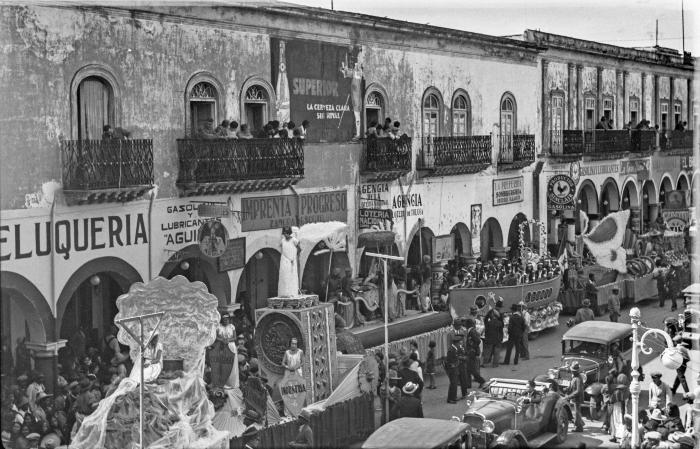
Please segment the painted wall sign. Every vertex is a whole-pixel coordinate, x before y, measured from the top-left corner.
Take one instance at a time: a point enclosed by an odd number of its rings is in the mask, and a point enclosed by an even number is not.
[[[160,226],[160,231],[162,232],[166,247],[171,246],[180,246],[183,244],[198,242],[198,231],[208,221],[220,219],[222,217],[199,217],[198,210],[199,206],[194,203],[179,204],[170,205],[165,208],[166,216]]]
[[[324,43],[317,41],[295,40],[283,40],[271,38],[272,85],[277,87],[278,94],[285,98],[280,99],[282,103],[288,100],[289,114],[298,125],[304,120],[309,120],[311,124],[307,131],[307,139],[311,141],[348,141],[359,135],[357,130],[362,104],[361,88],[362,80],[362,67],[358,60],[361,49]]]
[[[415,217],[421,217],[424,215],[422,195],[419,193],[411,193],[407,194],[400,194],[392,196],[391,205],[395,219],[396,218]]]
[[[620,169],[620,164],[617,162],[613,163],[608,163],[600,165],[581,165],[580,172],[581,176],[590,176],[610,174],[615,174],[619,173]]]
[[[231,213],[227,204],[209,204],[205,203],[203,204],[199,204],[197,208],[198,215],[201,217],[211,217],[216,218],[227,217]]]
[[[455,234],[447,234],[449,235],[434,236],[432,241],[434,258],[433,262],[445,262],[454,259],[455,255]]]
[[[392,209],[370,209],[360,208],[359,211],[358,221],[359,229],[391,229],[393,221]]]
[[[690,220],[690,211],[687,209],[683,210],[663,210],[662,215],[668,227],[672,230],[678,232],[683,232],[685,228]]]
[[[224,254],[227,246],[228,236],[228,232],[223,224],[217,220],[213,220],[203,224],[198,233],[198,239],[200,250],[203,254],[209,257],[216,258]]]
[[[32,223],[18,223],[0,226],[0,261],[5,261],[47,256],[54,252],[68,261],[73,253],[94,250],[148,244],[149,240],[144,213],[115,215],[69,219],[59,219],[52,224],[50,220]]]
[[[655,173],[660,174],[667,172],[676,173],[681,167],[681,160],[679,156],[657,156],[652,158],[652,169]]]
[[[681,156],[681,169],[686,171],[691,172],[694,170],[694,156]]]
[[[568,175],[554,175],[548,180],[547,195],[548,209],[555,210],[574,210],[576,207],[574,200],[575,186],[575,182]]]
[[[620,175],[637,175],[641,172],[646,170],[648,174],[650,158],[643,158],[645,159],[640,159],[620,160]]]
[[[347,191],[343,191],[324,192],[298,195],[299,197],[290,195],[250,198],[242,198],[241,203],[241,221],[242,231],[249,231],[280,228],[286,226],[300,226],[307,223],[335,221],[347,222]]]
[[[244,267],[246,262],[246,237],[228,240],[225,251],[218,259],[218,268],[219,272],[227,271]]]
[[[524,201],[524,179],[522,175],[518,177],[498,179],[493,180],[493,205],[497,206]]]
[[[389,206],[390,192],[388,183],[374,183],[370,184],[360,184],[360,207],[369,209]]]

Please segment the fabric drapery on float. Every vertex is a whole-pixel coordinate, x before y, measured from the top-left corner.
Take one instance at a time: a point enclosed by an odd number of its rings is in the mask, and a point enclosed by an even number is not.
[[[392,246],[395,241],[396,232],[384,230],[369,230],[358,235],[358,247],[379,247]]]
[[[436,345],[434,352],[436,360],[446,356],[451,343],[451,336],[454,330],[452,326],[448,326],[431,331],[418,335],[394,341],[389,343],[389,353],[399,354],[400,350],[403,348],[410,352],[410,342],[415,340],[418,344],[418,350],[421,355],[427,355],[430,341],[435,341]],[[381,345],[367,349],[366,353],[372,355],[379,351],[383,352],[385,346]]]
[[[217,430],[229,432],[231,438],[240,436],[246,428],[243,422],[242,412],[245,408],[242,391],[238,388],[223,390],[227,396],[226,402],[215,414],[212,423]],[[266,419],[268,426],[278,424],[281,419],[274,402],[268,394],[267,398]]]

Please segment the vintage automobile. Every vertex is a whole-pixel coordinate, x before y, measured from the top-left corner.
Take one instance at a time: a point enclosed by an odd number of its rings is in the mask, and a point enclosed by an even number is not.
[[[562,365],[550,371],[549,377],[555,378],[563,390],[569,386],[572,376],[570,366],[577,361],[584,376],[586,386],[584,408],[589,408],[590,418],[597,419],[601,403],[604,380],[613,364],[613,358],[611,352],[611,346],[616,343],[624,360],[629,360],[631,356],[632,344],[632,328],[630,324],[601,321],[586,321],[574,326],[565,333],[562,339]]]
[[[387,448],[406,449],[420,448],[425,449],[470,449],[470,426],[466,424],[456,421],[427,418],[399,418],[384,425],[371,434],[363,444],[361,449],[383,449]]]
[[[469,424],[471,431],[471,448],[482,448],[539,447],[544,445],[561,444],[567,440],[569,421],[573,419],[570,405],[562,395],[549,389],[550,384],[546,382],[536,382],[535,388],[542,400],[538,403],[526,403],[524,397],[528,390],[528,380],[493,378],[479,391],[474,391],[467,397],[467,409],[463,415],[462,422]]]

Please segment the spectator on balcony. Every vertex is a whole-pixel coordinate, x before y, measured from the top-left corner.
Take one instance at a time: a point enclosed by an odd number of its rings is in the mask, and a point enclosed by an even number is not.
[[[607,118],[606,116],[602,116],[600,119],[600,121],[596,124],[595,129],[598,130],[604,130],[608,129],[608,125]]]
[[[310,123],[308,120],[303,120],[301,125],[299,129],[300,129],[301,134],[300,137],[301,139],[305,139],[307,134]]]
[[[122,140],[126,140],[130,138],[131,136],[131,132],[125,129],[120,127],[117,127],[113,129],[113,139]]]
[[[635,129],[640,130],[649,130],[649,126],[650,122],[648,120],[644,119],[639,122],[635,128]]]
[[[610,130],[611,130],[615,129],[612,117],[609,117],[608,120],[608,125],[607,129]]]
[[[286,124],[286,128],[288,136],[290,136],[290,137],[294,135],[294,131],[296,128],[296,124],[294,123],[296,122],[290,121]]]
[[[633,129],[634,125],[632,120],[629,121],[629,122],[624,125],[623,129],[625,130],[629,130]]]
[[[242,124],[241,126],[240,124],[240,129],[237,134],[238,138],[241,139],[251,139],[254,137],[251,133],[247,124]]]
[[[365,134],[366,138],[376,138],[377,136],[377,123],[376,121],[372,121],[369,125]]]
[[[277,135],[274,137],[283,138],[289,138],[289,135],[288,130],[283,128],[284,129],[279,130]]]
[[[238,138],[237,134],[237,130],[239,125],[235,120],[231,120],[229,124],[228,137],[228,138],[232,139],[236,139]]]
[[[686,130],[687,122],[685,121],[679,121],[676,125],[675,130],[678,131],[684,131]]]
[[[392,126],[389,133],[389,137],[393,140],[395,140],[399,139],[400,133],[400,123],[399,121],[395,121]]]
[[[302,139],[303,138],[301,132],[302,131],[298,128],[295,128],[293,131],[293,137],[296,138]]]
[[[197,137],[201,139],[212,139],[216,137],[213,126],[214,122],[212,118],[208,118],[205,122],[203,126],[198,129],[197,133]]]
[[[217,137],[221,137],[224,138],[228,137],[228,131],[230,124],[231,123],[227,120],[223,120],[219,126],[215,129],[215,133]]]
[[[106,140],[113,139],[114,137],[114,133],[112,127],[109,125],[104,125],[103,128],[102,140]]]

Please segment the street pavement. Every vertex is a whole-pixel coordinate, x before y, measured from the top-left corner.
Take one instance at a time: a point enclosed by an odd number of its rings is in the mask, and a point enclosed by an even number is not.
[[[501,365],[497,368],[485,367],[480,371],[486,380],[493,377],[525,379],[531,379],[538,375],[547,373],[547,369],[558,366],[561,359],[561,338],[568,329],[565,323],[571,317],[563,315],[559,319],[559,326],[541,333],[529,342],[530,360],[521,361],[515,365]],[[449,419],[453,416],[461,417],[465,409],[465,401],[459,401],[455,404],[446,403],[448,380],[443,368],[439,366],[436,381],[437,390],[423,389],[423,408],[425,417],[445,419]],[[672,385],[676,372],[663,367],[658,357],[665,346],[662,339],[655,337],[651,343],[656,350],[649,356],[640,353],[640,363],[646,376],[642,384],[642,393],[640,399],[640,409],[648,403],[647,394],[651,372],[658,371],[663,374],[662,380]],[[585,419],[584,433],[571,433],[574,424],[570,424],[568,441],[560,447],[574,447],[583,441],[587,447],[617,448],[618,444],[609,442],[609,435],[602,434],[601,429],[602,422]],[[656,300],[649,299],[635,305],[641,309],[642,322],[644,326],[664,329],[663,320],[668,316],[677,316],[677,312],[671,312],[669,302],[664,309],[659,308]],[[630,323],[629,312],[631,305],[626,305],[618,322]],[[688,367],[688,381],[694,388],[696,374]],[[679,388],[680,393],[676,394],[676,403],[682,404],[683,389]],[[602,321],[610,320],[606,314],[595,319]],[[503,361],[503,351],[499,360]],[[643,329],[639,329],[641,337]],[[473,387],[479,387],[474,382]]]

